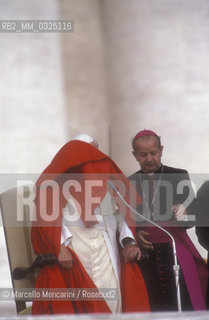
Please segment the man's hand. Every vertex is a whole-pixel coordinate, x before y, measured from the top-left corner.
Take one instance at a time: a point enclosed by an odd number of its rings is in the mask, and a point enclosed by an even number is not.
[[[179,221],[184,220],[187,214],[186,210],[182,204],[176,204],[178,205],[174,205],[172,208],[172,211],[176,220]]]
[[[154,248],[151,242],[145,239],[147,238],[144,238],[149,236],[149,233],[143,230],[142,230],[138,232],[137,235],[137,239],[140,247],[147,250],[154,250]]]
[[[58,261],[61,266],[67,270],[70,271],[73,265],[73,258],[71,253],[66,247],[63,243],[60,247],[60,253],[59,251]]]
[[[137,260],[139,260],[141,256],[141,252],[138,246],[134,244],[128,243],[130,244],[126,244],[123,250],[123,255],[126,263],[127,262],[131,262],[135,260],[133,259],[137,258]]]

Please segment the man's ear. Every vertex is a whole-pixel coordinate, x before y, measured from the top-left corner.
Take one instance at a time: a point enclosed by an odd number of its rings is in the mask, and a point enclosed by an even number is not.
[[[165,147],[161,146],[160,148],[161,154],[162,157],[163,152],[163,148]]]

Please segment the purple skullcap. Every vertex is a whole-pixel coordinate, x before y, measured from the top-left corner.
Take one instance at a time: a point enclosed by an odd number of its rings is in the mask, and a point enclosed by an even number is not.
[[[154,136],[158,137],[158,135],[153,131],[144,129],[144,130],[141,131],[136,134],[133,140],[134,140],[140,137],[147,136]]]

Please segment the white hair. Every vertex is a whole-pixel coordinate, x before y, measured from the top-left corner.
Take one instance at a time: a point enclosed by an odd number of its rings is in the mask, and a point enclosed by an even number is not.
[[[75,136],[70,140],[77,140],[89,143],[91,143],[95,141],[97,144],[97,141],[91,136],[87,134],[79,134]]]

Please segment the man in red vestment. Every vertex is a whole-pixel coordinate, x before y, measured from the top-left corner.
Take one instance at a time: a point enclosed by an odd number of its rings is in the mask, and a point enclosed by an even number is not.
[[[31,235],[34,251],[38,254],[55,254],[59,264],[47,265],[41,268],[36,281],[36,288],[47,288],[52,291],[56,288],[66,291],[70,289],[86,289],[98,291],[96,278],[99,273],[94,271],[93,275],[89,272],[85,254],[88,247],[88,242],[85,234],[96,230],[102,244],[99,254],[101,262],[98,266],[105,265],[106,259],[102,262],[102,250],[104,249],[104,256],[108,258],[110,253],[110,260],[112,264],[111,251],[106,250],[106,245],[113,248],[112,252],[117,254],[118,249],[114,251],[114,241],[116,244],[116,233],[121,231],[118,247],[122,253],[120,256],[121,264],[119,275],[119,286],[121,290],[122,312],[149,311],[149,303],[147,293],[144,282],[135,260],[140,258],[140,251],[134,240],[134,229],[130,230],[124,220],[119,218],[118,228],[110,225],[110,233],[106,232],[103,228],[107,221],[116,221],[114,217],[102,217],[105,222],[102,226],[96,210],[99,205],[102,212],[103,203],[108,193],[108,179],[117,179],[124,185],[127,194],[129,189],[129,182],[114,162],[107,156],[96,148],[95,142],[88,138],[86,142],[73,140],[64,145],[41,175],[36,184],[36,192],[34,218]],[[110,306],[105,299],[68,300],[56,299],[48,301],[40,300],[33,302],[33,314],[41,314],[98,312],[103,313],[112,311]],[[70,234],[70,243],[62,242],[64,228],[63,223],[63,218],[66,208],[72,206],[68,201],[71,196],[77,205],[73,208],[78,211],[80,219],[73,230],[71,222],[69,228]],[[94,188],[97,204],[92,203],[92,212],[87,218],[85,191],[86,181],[101,182],[98,188]],[[103,273],[104,278],[108,275],[109,263],[107,263]],[[130,216],[127,210],[126,221],[130,221]],[[84,250],[80,252],[80,248],[77,241],[79,241]],[[77,246],[78,252],[73,249]],[[75,229],[77,234],[72,233]],[[76,186],[81,189],[76,190]],[[112,242],[111,237],[115,238]]]

